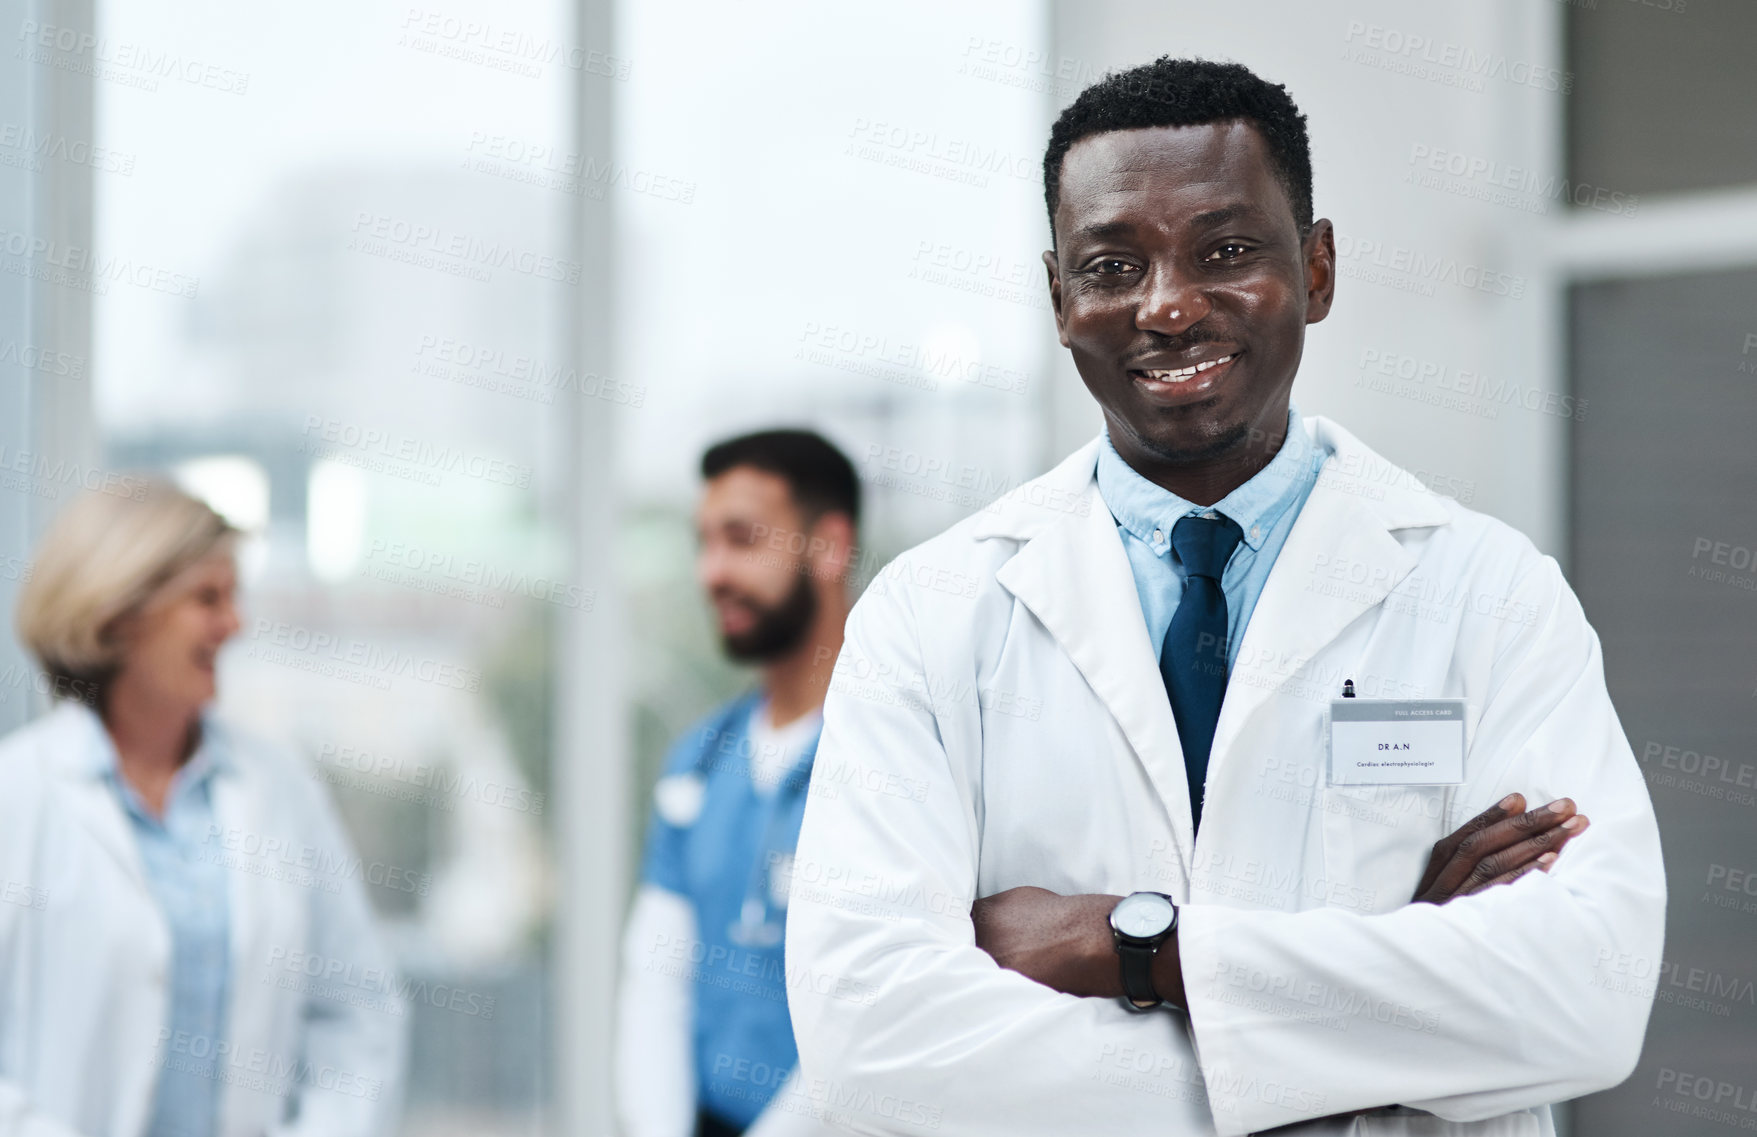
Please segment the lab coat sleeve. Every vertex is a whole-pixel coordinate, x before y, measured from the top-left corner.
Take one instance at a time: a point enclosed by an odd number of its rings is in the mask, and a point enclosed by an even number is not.
[[[624,1137],[691,1137],[696,1123],[696,1093],[692,1039],[694,1000],[690,946],[698,942],[694,909],[686,898],[654,884],[644,884],[638,891],[625,931],[616,1030],[615,1077],[618,1115]]]
[[[1182,1026],[1170,1012],[1131,1016],[1116,1001],[1070,997],[1001,967],[975,944],[970,908],[977,884],[979,838],[973,777],[955,772],[933,710],[922,696],[938,677],[923,674],[915,613],[906,586],[869,590],[853,610],[825,709],[825,722],[791,879],[786,951],[791,1015],[800,1056],[799,1090],[833,1124],[865,1134],[957,1133],[971,1137],[1061,1137],[1073,1133],[1137,1132],[1169,1137],[1206,1131],[1199,1078],[1173,1041]],[[1124,1092],[1099,1083],[1113,1068],[1105,1060],[1124,1051],[1147,1056],[1140,1078],[1154,1083],[1144,1091]]]
[[[385,999],[361,1006],[309,994],[303,1008],[302,1060],[313,1076],[295,1087],[289,1111],[292,1120],[272,1131],[274,1137],[388,1137],[396,1131],[401,1111],[405,1055],[407,1007],[399,1002],[395,963],[382,938],[361,880],[339,877],[337,891],[312,888],[311,951],[326,959],[347,961],[363,972],[374,970],[387,977]],[[351,852],[352,847],[326,794],[315,786],[307,802],[314,847]],[[335,1089],[325,1088],[315,1082],[325,1069],[336,1071]]]
[[[0,882],[34,881],[33,861],[42,810],[41,786],[36,779],[12,770],[12,777],[7,780],[5,809],[0,809]],[[25,1087],[0,1074],[0,1137],[82,1137],[77,1131],[36,1110]],[[18,964],[16,956],[20,922],[41,916],[35,908],[14,903],[0,903],[0,977],[9,977]],[[0,1014],[5,1014],[5,978],[0,978]],[[17,756],[9,754],[5,758],[17,763]]]
[[[1329,908],[1290,913],[1191,904],[1182,911],[1179,940],[1193,1035],[1219,1133],[1226,1137],[1289,1123],[1311,1115],[1401,1103],[1455,1121],[1477,1120],[1605,1089],[1626,1079],[1637,1061],[1652,1000],[1605,982],[1606,949],[1658,963],[1662,946],[1665,892],[1658,833],[1646,786],[1607,694],[1598,641],[1553,561],[1543,557],[1514,591],[1538,616],[1499,647],[1453,817],[1469,818],[1513,790],[1535,803],[1571,796],[1593,824],[1563,851],[1554,869],[1439,906],[1418,903],[1376,916]]]

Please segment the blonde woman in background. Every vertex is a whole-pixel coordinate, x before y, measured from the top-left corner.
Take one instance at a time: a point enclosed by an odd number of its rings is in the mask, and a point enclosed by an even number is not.
[[[16,628],[61,697],[51,713],[0,741],[0,897],[0,975],[0,1137],[354,1137],[392,1132],[400,1098],[404,1010],[348,843],[324,791],[297,763],[213,717],[216,655],[236,630],[234,530],[213,510],[167,483],[152,480],[136,499],[89,494],[70,507],[47,532],[19,601]]]

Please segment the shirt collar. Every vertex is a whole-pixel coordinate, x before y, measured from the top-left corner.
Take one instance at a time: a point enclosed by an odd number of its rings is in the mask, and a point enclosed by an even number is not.
[[[194,785],[214,774],[229,773],[235,768],[223,726],[211,712],[203,711],[201,718],[201,737],[195,751],[176,775],[180,785]],[[86,723],[87,742],[84,748],[84,767],[91,776],[120,780],[118,756],[113,742],[99,715],[84,704],[70,704]]]
[[[1290,406],[1285,442],[1266,467],[1211,507],[1200,507],[1151,482],[1132,468],[1118,453],[1106,432],[1098,453],[1095,474],[1101,497],[1119,525],[1159,552],[1168,549],[1171,529],[1181,517],[1216,510],[1239,525],[1246,545],[1258,551],[1273,528],[1313,476],[1314,444],[1296,407]]]

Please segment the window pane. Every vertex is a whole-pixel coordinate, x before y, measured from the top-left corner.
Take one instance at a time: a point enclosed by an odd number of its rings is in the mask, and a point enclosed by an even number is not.
[[[619,374],[642,401],[623,407],[623,478],[633,505],[624,537],[635,639],[631,644],[640,818],[664,748],[718,700],[755,680],[724,663],[691,571],[696,465],[706,444],[744,430],[803,423],[822,431],[854,461],[865,494],[857,588],[901,550],[952,524],[1044,468],[1043,430],[1053,329],[1040,254],[1048,245],[1040,169],[1050,116],[1078,87],[1045,42],[1048,19],[1042,4],[975,3],[952,8],[927,2],[871,8],[779,2],[731,6],[704,0],[658,0],[621,6],[622,36],[634,60],[664,59],[665,67],[635,67],[619,110],[617,137],[630,175],[664,175],[682,190],[628,194],[618,202],[624,271]]]
[[[1589,192],[1573,199],[1584,205],[1598,188],[1627,195],[1709,189],[1757,182],[1757,70],[1751,66],[1751,46],[1757,42],[1757,7],[1746,0],[1592,0],[1567,7],[1569,67],[1576,81],[1568,102],[1570,180]]]
[[[454,0],[442,9],[318,0],[293,7],[135,0],[103,6],[100,37],[107,53],[95,81],[100,143],[129,162],[97,174],[96,246],[132,266],[95,299],[94,395],[109,465],[165,469],[261,535],[246,557],[245,626],[222,664],[222,708],[248,728],[294,745],[338,804],[405,975],[411,1063],[405,1133],[538,1133],[549,1096],[548,944],[553,843],[547,813],[551,650],[559,625],[589,608],[590,592],[564,557],[560,438],[579,396],[577,379],[557,364],[580,267],[566,261],[563,237],[571,196],[550,168],[571,149],[570,103],[586,56],[570,38],[571,6],[558,0]]]
[[[1732,1115],[1718,1102],[1701,1105],[1678,1094],[1749,1082],[1754,982],[1751,943],[1757,906],[1741,884],[1757,872],[1757,720],[1751,709],[1757,678],[1750,650],[1757,637],[1757,503],[1757,455],[1749,442],[1757,428],[1757,271],[1579,285],[1573,292],[1573,391],[1592,411],[1573,435],[1571,580],[1603,646],[1607,683],[1653,798],[1665,854],[1669,895],[1664,960],[1638,959],[1607,944],[1593,979],[1602,988],[1655,999],[1642,1061],[1626,1084],[1578,1102],[1576,1133],[1607,1137],[1723,1133]]]

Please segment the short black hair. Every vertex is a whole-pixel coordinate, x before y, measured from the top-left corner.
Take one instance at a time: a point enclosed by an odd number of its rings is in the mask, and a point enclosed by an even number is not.
[[[701,476],[711,480],[737,467],[749,467],[777,475],[786,481],[795,503],[813,520],[827,512],[842,512],[858,525],[860,508],[860,485],[854,466],[841,450],[815,431],[800,429],[776,429],[745,434],[716,443],[702,455]]]
[[[1241,64],[1163,56],[1151,63],[1109,74],[1084,90],[1060,115],[1052,127],[1044,161],[1044,183],[1053,244],[1062,165],[1067,150],[1077,141],[1095,134],[1142,128],[1191,126],[1231,119],[1248,120],[1265,139],[1276,177],[1288,195],[1301,236],[1309,232],[1313,223],[1311,158],[1306,121],[1284,86],[1267,82]]]

